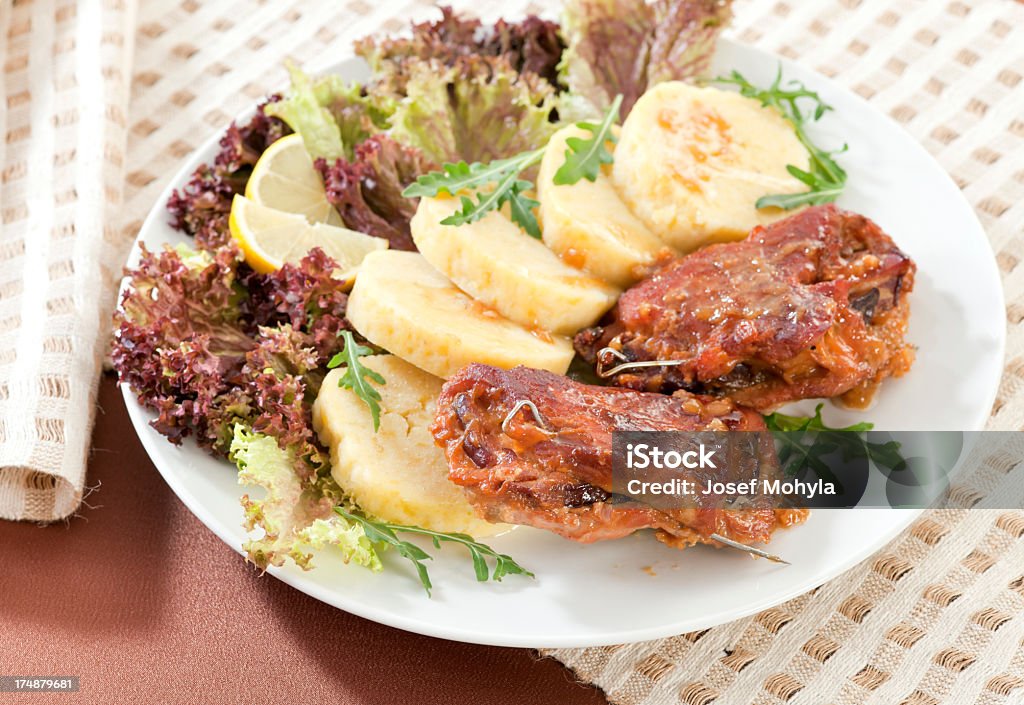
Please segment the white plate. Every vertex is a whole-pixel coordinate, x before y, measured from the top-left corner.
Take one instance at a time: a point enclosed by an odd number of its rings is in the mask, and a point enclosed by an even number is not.
[[[307,573],[291,564],[270,573],[319,600],[380,623],[432,636],[494,645],[568,647],[639,641],[705,628],[754,613],[802,593],[841,573],[884,545],[918,516],[916,510],[817,510],[805,526],[777,533],[770,547],[794,563],[788,568],[726,550],[700,548],[679,552],[665,547],[646,534],[586,547],[535,529],[521,528],[490,543],[536,573],[536,581],[511,575],[501,583],[476,583],[467,557],[454,547],[444,549],[429,566],[435,585],[433,599],[427,599],[407,563],[390,553],[385,556],[386,571],[378,575],[343,563],[328,552],[316,558],[317,568]],[[802,79],[836,109],[810,132],[824,146],[850,144],[841,161],[849,173],[848,187],[839,204],[875,219],[918,264],[908,339],[920,348],[913,370],[902,379],[886,382],[875,407],[862,415],[828,409],[833,421],[869,418],[880,429],[919,430],[980,430],[990,412],[1001,373],[1004,343],[1004,304],[997,267],[982,228],[959,190],[933,159],[895,123],[846,90],[807,69],[783,60],[785,77]],[[124,394],[133,423],[154,464],[187,507],[233,549],[239,550],[244,538],[234,467],[208,456],[191,444],[175,448],[147,424],[152,417],[125,387]],[[756,83],[766,85],[773,80],[779,58],[723,39],[714,65],[717,74],[736,68]],[[167,225],[166,203],[170,186],[155,204],[138,237],[150,247],[190,240]],[[198,164],[213,159],[219,136],[212,138],[185,162],[170,187],[181,187]],[[330,67],[353,79],[366,78],[366,66],[352,58]],[[137,246],[129,262],[137,262]]]

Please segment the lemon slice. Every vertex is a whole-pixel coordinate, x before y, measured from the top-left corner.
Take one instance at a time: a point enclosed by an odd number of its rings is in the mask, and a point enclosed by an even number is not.
[[[305,216],[261,205],[241,195],[235,195],[229,219],[230,232],[242,251],[248,264],[257,272],[268,273],[279,269],[286,263],[296,263],[312,249],[317,246],[338,263],[337,279],[352,279],[365,256],[373,251],[388,248],[388,241],[344,228],[322,223],[310,223]]]
[[[305,217],[311,223],[325,223],[339,227],[345,224],[327,199],[322,181],[314,166],[313,161],[306,150],[300,135],[292,134],[277,140],[264,152],[255,165],[246,187],[245,197],[258,204]]]

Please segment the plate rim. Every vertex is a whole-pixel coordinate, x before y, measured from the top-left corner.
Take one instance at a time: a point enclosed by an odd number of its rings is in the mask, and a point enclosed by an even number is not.
[[[537,648],[571,648],[639,642],[711,627],[746,617],[801,595],[839,576],[886,546],[926,510],[920,509],[901,509],[902,517],[876,541],[849,555],[845,560],[782,591],[778,591],[744,604],[742,608],[727,610],[728,614],[706,612],[703,617],[687,620],[685,627],[660,625],[630,630],[619,630],[575,638],[562,635],[533,637],[480,632],[464,627],[417,619],[412,612],[390,611],[347,598],[345,594],[310,580],[296,566],[270,567],[266,572],[301,592],[333,607],[381,624],[419,634],[483,645]],[[154,466],[174,493],[195,517],[236,553],[244,556],[244,550],[229,532],[229,521],[208,511],[180,474],[160,460],[169,442],[149,427],[147,413],[129,386],[118,382],[135,432]],[[223,128],[218,128],[186,157],[162,190],[140,227],[126,261],[126,267],[134,266],[138,260],[143,234],[154,228],[154,222],[167,217],[165,205],[173,190],[183,185],[207,152],[212,152],[223,135]],[[814,74],[815,79],[828,84],[898,130],[907,144],[930,162],[953,188],[983,234],[985,229],[973,207],[945,169],[903,126],[859,95],[809,66],[800,65],[800,71]],[[1005,366],[1006,330],[1005,325],[999,329],[998,349],[999,369],[997,379],[991,384],[981,416],[972,420],[970,431],[982,429],[990,417]],[[723,35],[718,43],[761,54],[788,68],[798,63],[769,51]],[[343,71],[346,64],[365,63],[349,51],[332,61],[315,61],[308,67],[317,72]],[[985,263],[993,280],[1001,282],[995,255],[986,236],[989,255]],[[257,110],[255,102],[232,117],[236,121],[247,119]],[[1000,306],[1005,312],[1005,292],[1001,284],[996,287]],[[119,285],[117,307],[128,279],[125,275]]]

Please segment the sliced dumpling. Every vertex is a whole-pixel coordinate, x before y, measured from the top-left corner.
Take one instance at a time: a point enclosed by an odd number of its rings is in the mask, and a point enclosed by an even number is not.
[[[619,291],[595,277],[565,263],[542,243],[526,234],[502,212],[493,211],[476,222],[457,226],[444,225],[440,222],[458,209],[459,200],[451,197],[422,198],[411,224],[412,234],[417,247],[426,260],[472,297],[510,319],[525,326],[568,335],[594,323],[613,306]]]
[[[568,139],[573,137],[590,138],[591,133],[573,124],[560,130],[551,138],[542,161],[537,183],[542,230],[544,243],[567,263],[581,268],[617,287],[625,288],[636,282],[644,273],[644,269],[668,249],[625,204],[619,196],[609,175],[610,167],[604,166],[594,182],[584,179],[570,185],[556,185],[553,181],[555,174],[564,163]]]
[[[363,262],[348,302],[347,315],[354,327],[369,340],[425,371],[445,379],[470,362],[480,362],[503,368],[510,368],[520,364],[559,373],[566,372],[574,354],[570,340],[530,329],[513,322],[468,296],[434,268],[418,253],[384,250],[369,254]]]
[[[792,127],[779,113],[737,93],[674,81],[657,84],[639,99],[623,125],[612,171],[614,182],[624,201],[658,237],[684,253],[709,242],[743,239],[755,225],[767,224],[788,214],[777,208],[757,209],[754,204],[761,196],[777,193],[796,193],[807,189],[785,169],[790,164],[806,170],[809,158]]]
[[[313,408],[313,422],[320,439],[331,451],[332,476],[365,512],[388,521],[446,532],[461,532],[476,536],[489,536],[511,527],[490,523],[478,517],[460,489],[448,480],[448,466],[443,453],[435,444],[429,430],[443,381],[391,355],[378,355],[361,359],[362,363],[382,376],[387,383],[376,387],[381,395],[380,429],[375,433],[369,409],[352,391],[337,386],[342,370],[332,370],[324,381]]]

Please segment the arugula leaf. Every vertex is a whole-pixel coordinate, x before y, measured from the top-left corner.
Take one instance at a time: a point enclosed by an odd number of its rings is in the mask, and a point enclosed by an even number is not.
[[[846,427],[836,428],[830,427],[824,422],[821,414],[824,404],[820,402],[815,409],[814,417],[792,416],[776,412],[765,416],[765,422],[769,429],[775,431],[801,431],[805,430],[820,431],[830,431],[862,433],[872,430],[874,426],[871,422],[860,422]]]
[[[477,221],[487,214],[508,204],[512,220],[533,238],[540,239],[542,233],[533,211],[540,203],[526,194],[535,188],[531,181],[519,177],[522,173],[543,159],[546,146],[485,164],[460,162],[443,164],[442,170],[422,175],[401,194],[408,198],[437,196],[442,193],[460,197],[461,209],[441,221],[445,225],[457,226]],[[618,95],[599,124],[580,122],[577,126],[590,132],[592,137],[588,139],[576,137],[567,140],[566,160],[556,173],[553,181],[557,184],[574,184],[582,178],[592,181],[596,179],[601,165],[613,161],[605,142],[616,140],[610,131],[618,116],[622,98]],[[476,191],[476,200],[462,192],[468,190]]]
[[[351,390],[366,403],[370,410],[375,432],[379,430],[380,416],[380,405],[381,395],[368,381],[381,385],[385,385],[386,381],[380,373],[365,367],[358,358],[374,354],[373,349],[357,344],[351,331],[342,331],[340,335],[344,339],[343,348],[329,361],[327,366],[332,369],[343,365],[347,368],[338,383],[340,387]]]
[[[348,522],[361,526],[364,533],[371,543],[391,547],[414,565],[421,583],[429,597],[433,586],[423,561],[433,558],[416,544],[398,538],[398,532],[420,535],[430,537],[435,548],[440,548],[441,542],[450,542],[464,545],[469,551],[477,580],[481,582],[492,580],[499,581],[507,575],[516,574],[534,577],[533,573],[525,569],[509,556],[498,552],[486,545],[477,541],[467,534],[438,532],[420,527],[396,524],[369,518],[363,515],[351,512],[339,506],[333,510]],[[492,573],[486,558],[492,558],[495,563]]]
[[[478,201],[474,202],[469,196],[461,196],[462,209],[443,219],[441,224],[456,226],[477,221],[489,212],[499,209],[506,203],[510,204],[511,217],[527,234],[537,239],[541,238],[540,228],[532,209],[539,205],[539,202],[525,195],[525,191],[534,187],[531,182],[517,178],[518,172],[509,172],[501,182],[491,191],[478,194]]]
[[[490,212],[509,204],[512,218],[527,234],[537,239],[541,237],[540,229],[532,209],[540,204],[525,194],[534,187],[532,182],[518,177],[522,172],[540,161],[544,153],[544,147],[485,164],[478,163],[468,164],[464,162],[444,164],[441,172],[433,172],[422,175],[402,192],[405,197],[432,197],[442,193],[460,197],[461,209],[441,221],[442,224],[457,226],[477,221]],[[463,190],[479,189],[476,202],[468,195],[460,195]],[[483,190],[493,184],[493,190]]]
[[[403,191],[402,195],[408,198],[421,197],[433,197],[443,193],[454,196],[463,190],[479,188],[504,179],[510,172],[518,173],[540,160],[544,152],[543,148],[483,164],[476,162],[468,164],[464,161],[456,163],[444,163],[441,170],[421,175]]]
[[[595,181],[599,173],[601,165],[612,163],[613,157],[605,145],[609,141],[614,143],[618,140],[612,132],[612,127],[618,119],[623,98],[622,94],[618,94],[609,107],[600,123],[580,122],[575,125],[591,133],[591,138],[572,137],[566,140],[565,163],[554,173],[553,182],[557,185],[572,185],[584,178],[591,182]]]
[[[801,417],[775,413],[765,416],[765,424],[779,443],[779,458],[785,473],[794,476],[807,467],[826,479],[833,476],[823,458],[839,450],[845,462],[862,457],[875,464],[895,472],[905,467],[906,463],[900,452],[900,443],[893,440],[881,443],[868,440],[865,434],[873,429],[873,423],[862,422],[839,428],[830,427],[823,421],[821,413],[824,404],[817,404],[813,417]]]
[[[533,210],[540,205],[539,201],[528,196],[524,192],[534,187],[528,180],[518,180],[509,190],[505,199],[510,205],[511,219],[519,225],[529,235],[538,240],[542,237],[539,224]]]
[[[818,205],[835,201],[843,191],[848,176],[833,157],[847,150],[847,144],[839,150],[830,152],[823,150],[812,143],[805,130],[808,121],[816,121],[833,108],[822,101],[817,93],[806,88],[801,82],[792,80],[783,85],[781,65],[770,88],[764,89],[754,85],[735,69],[729,76],[716,78],[715,82],[738,86],[741,95],[759,100],[763,106],[774,108],[793,126],[796,136],[809,154],[809,172],[792,165],[787,165],[787,172],[809,187],[809,191],[792,194],[772,194],[761,197],[755,204],[757,208],[775,207],[789,210],[805,205]],[[812,101],[813,112],[806,114],[798,103],[803,99]]]

